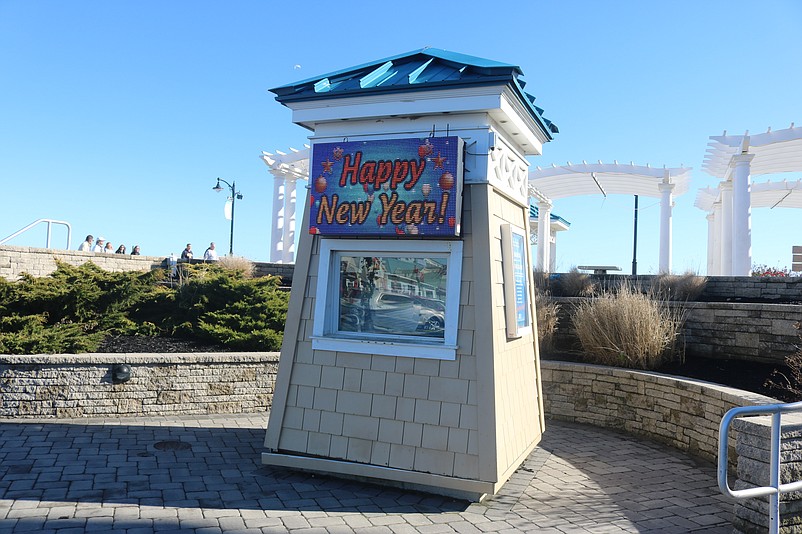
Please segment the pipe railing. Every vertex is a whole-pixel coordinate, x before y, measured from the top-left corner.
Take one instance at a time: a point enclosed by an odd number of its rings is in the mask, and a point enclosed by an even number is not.
[[[743,499],[769,496],[769,505],[768,509],[770,534],[778,534],[780,523],[779,495],[802,490],[802,481],[795,481],[784,484],[780,484],[781,450],[781,413],[802,413],[802,402],[794,403],[739,407],[730,409],[723,417],[719,429],[718,460],[718,482],[719,488],[724,495],[737,499]],[[770,449],[770,486],[755,487],[738,490],[732,490],[728,484],[728,431],[733,419],[738,416],[771,415],[772,419]]]
[[[38,219],[14,233],[0,241],[0,245],[1,245],[20,235],[41,223],[47,223],[47,227],[46,248],[51,249],[51,228],[53,224],[60,224],[66,226],[67,230],[67,240],[65,249],[69,251],[71,239],[71,226],[68,222],[51,219]]]

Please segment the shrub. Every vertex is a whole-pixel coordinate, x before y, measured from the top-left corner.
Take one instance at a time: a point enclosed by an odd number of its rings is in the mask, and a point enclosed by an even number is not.
[[[686,302],[695,300],[700,296],[707,284],[707,278],[699,276],[691,272],[687,272],[681,275],[665,274],[660,274],[654,277],[652,284],[652,296],[661,300],[669,300]]]
[[[254,263],[247,259],[239,256],[228,255],[220,258],[217,264],[224,269],[241,272],[244,278],[252,278],[255,268]]]
[[[278,277],[247,279],[246,269],[230,269],[214,264],[182,266],[182,283],[177,289],[165,286],[165,271],[110,273],[90,263],[77,267],[58,262],[56,271],[47,277],[40,278],[24,275],[20,281],[12,283],[0,279],[0,353],[22,354],[41,353],[70,353],[95,351],[107,335],[180,335],[195,340],[203,340],[239,350],[279,350],[288,303],[288,294],[280,290]]]
[[[174,333],[181,336],[198,338],[242,350],[279,350],[286,316],[289,295],[279,289],[280,277],[264,277],[256,279],[244,279],[244,272],[217,267],[210,269],[204,268],[203,277],[190,277],[175,293],[175,313],[171,319]]]
[[[547,291],[541,290],[536,284],[535,289],[535,303],[537,327],[537,331],[540,349],[547,351],[551,349],[553,345],[553,339],[556,332],[559,320],[558,315],[559,309],[559,305],[552,300],[550,295]]]
[[[569,297],[584,297],[591,296],[595,291],[595,285],[589,274],[580,272],[575,266],[566,273],[561,274],[558,280],[558,288],[560,296]]]
[[[799,273],[791,271],[787,268],[782,268],[770,267],[761,263],[760,265],[753,265],[751,275],[753,277],[789,277],[798,276]]]
[[[48,326],[46,314],[21,316],[15,315],[0,317],[0,354],[43,354],[91,352],[96,351],[103,336],[97,332],[88,332],[85,325],[74,323],[64,323]]]
[[[673,356],[683,318],[682,313],[675,311],[666,304],[635,291],[630,287],[625,285],[614,291],[606,291],[599,296],[580,303],[573,315],[572,319],[587,362],[641,369],[655,369]]]

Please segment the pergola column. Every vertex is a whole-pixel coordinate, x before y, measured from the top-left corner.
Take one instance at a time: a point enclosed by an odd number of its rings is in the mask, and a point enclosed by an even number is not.
[[[721,232],[720,236],[721,242],[721,265],[720,274],[724,276],[732,276],[733,272],[733,210],[732,197],[733,191],[732,182],[728,181],[724,181],[720,183],[721,199]]]
[[[283,246],[282,263],[294,263],[295,257],[295,239],[296,217],[296,179],[291,179],[286,182],[286,188],[284,201],[285,203],[285,209],[283,233]]]
[[[549,242],[549,252],[550,256],[549,265],[549,272],[556,272],[556,249],[557,231],[551,231],[550,234],[551,238]]]
[[[274,222],[271,232],[271,242],[270,261],[274,263],[281,263],[283,259],[283,249],[284,241],[283,237],[285,222],[284,218],[285,210],[285,179],[281,176],[274,175],[273,192],[272,206],[274,214],[273,220]]]
[[[754,154],[741,154],[731,158],[734,165],[732,177],[732,248],[733,276],[749,276],[751,272],[751,183],[750,168]]]
[[[672,248],[672,226],[673,196],[674,183],[667,183],[668,177],[666,177],[664,182],[657,185],[661,195],[660,214],[660,229],[659,252],[659,273],[669,273],[671,270]]]
[[[716,228],[715,213],[711,211],[707,214],[706,219],[708,223],[707,242],[707,258],[706,273],[708,276],[716,274],[715,269],[715,258],[717,253],[716,246]]]
[[[552,202],[542,199],[538,203],[538,235],[537,258],[537,270],[543,272],[550,272],[551,266],[551,262],[550,258],[551,254],[550,238],[551,236],[551,216]]]
[[[720,200],[713,203],[713,214],[714,218],[713,223],[714,240],[712,252],[713,268],[708,274],[713,275],[722,275],[722,265],[722,204]]]

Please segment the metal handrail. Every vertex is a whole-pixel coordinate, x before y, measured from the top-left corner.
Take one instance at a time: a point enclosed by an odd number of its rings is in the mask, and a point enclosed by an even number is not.
[[[71,226],[68,222],[51,219],[38,219],[21,229],[0,241],[0,245],[5,243],[18,236],[37,225],[44,222],[47,223],[47,227],[46,248],[50,249],[51,237],[51,228],[52,224],[60,224],[67,227],[67,243],[65,249],[69,251],[71,239]]]
[[[743,499],[769,496],[769,534],[779,534],[779,494],[802,490],[802,481],[798,481],[784,484],[780,482],[781,413],[802,412],[802,402],[795,403],[740,407],[732,408],[723,416],[719,429],[718,460],[718,486],[723,494],[736,499]],[[772,415],[770,453],[770,486],[765,486],[732,491],[728,484],[728,431],[733,419],[737,417],[753,415]]]

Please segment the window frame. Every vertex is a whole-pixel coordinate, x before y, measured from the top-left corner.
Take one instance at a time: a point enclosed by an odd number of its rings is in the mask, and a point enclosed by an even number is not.
[[[452,360],[456,359],[463,253],[463,242],[459,240],[393,240],[320,238],[318,273],[311,340],[313,349],[369,354],[426,358],[431,359]],[[363,256],[367,254],[374,256],[405,257],[447,257],[447,263],[444,336],[440,338],[398,334],[370,333],[352,333],[339,330],[340,257],[344,255]]]

